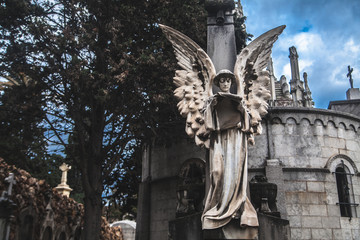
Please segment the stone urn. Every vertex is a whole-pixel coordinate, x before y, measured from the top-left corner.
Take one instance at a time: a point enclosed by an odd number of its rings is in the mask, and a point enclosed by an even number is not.
[[[269,183],[266,177],[265,176],[257,175],[251,180],[249,184],[250,186],[250,195],[251,201],[255,209],[260,212],[270,215],[280,217],[280,215],[278,211],[277,210],[276,202],[277,192],[277,185],[273,183]]]

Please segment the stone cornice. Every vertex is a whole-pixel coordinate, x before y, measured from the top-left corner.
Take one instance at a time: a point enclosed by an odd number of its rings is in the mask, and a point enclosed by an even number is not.
[[[360,117],[352,114],[338,111],[323,109],[314,108],[294,107],[272,107],[268,109],[268,113],[265,118],[272,122],[276,121],[283,124],[290,118],[295,120],[296,124],[300,124],[301,120],[305,119],[309,121],[310,125],[314,125],[317,120],[321,122],[323,126],[327,126],[330,121],[338,128],[340,124],[343,124],[347,130],[352,129],[356,132],[360,129]]]

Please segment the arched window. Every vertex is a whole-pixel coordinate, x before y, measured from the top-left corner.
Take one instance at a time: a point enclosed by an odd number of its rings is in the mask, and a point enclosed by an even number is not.
[[[336,183],[338,197],[338,201],[336,203],[339,207],[340,212],[342,217],[349,217],[350,219],[357,216],[356,208],[360,205],[355,201],[352,180],[353,176],[357,174],[358,172],[357,168],[355,164],[352,159],[345,155],[341,154],[338,154],[331,157],[328,161],[325,167],[329,169],[334,175],[334,183]]]
[[[351,179],[353,174],[349,171],[348,167],[345,165],[343,160],[341,160],[341,164],[337,165],[335,171],[336,182],[339,202],[337,203],[340,207],[341,216],[344,217],[350,217],[348,218],[356,217],[356,208],[354,207],[358,206],[358,204],[354,202],[354,196],[352,188],[352,179]]]

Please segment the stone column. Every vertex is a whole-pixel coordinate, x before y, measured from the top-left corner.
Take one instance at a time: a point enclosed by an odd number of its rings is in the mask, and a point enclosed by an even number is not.
[[[277,207],[282,219],[287,219],[287,213],[285,203],[285,190],[283,172],[281,164],[280,166],[280,161],[277,159],[267,159],[266,164],[265,171],[268,182],[277,184]]]
[[[138,205],[138,212],[136,221],[137,223],[135,239],[138,240],[150,240],[150,229],[151,207],[151,149],[150,145],[145,145],[142,152],[142,179],[139,185],[138,202],[137,207]]]
[[[275,101],[277,96],[276,95],[275,87],[275,83],[277,80],[274,74],[273,62],[271,57],[270,57],[267,67],[268,72],[269,70],[270,76],[270,85],[271,97],[270,101],[274,102]]]
[[[298,62],[298,56],[296,48],[293,46],[289,48],[290,55],[289,56],[290,60],[291,72],[291,79],[290,84],[291,90],[290,92],[293,98],[294,103],[295,107],[299,105],[299,102],[303,100],[302,91],[303,93],[303,85],[300,79],[299,67]]]
[[[227,69],[233,72],[236,59],[236,54],[235,31],[234,24],[233,11],[235,7],[233,0],[205,0],[205,7],[208,12],[207,25],[208,23],[207,32],[207,53],[213,62],[217,72],[223,69]]]

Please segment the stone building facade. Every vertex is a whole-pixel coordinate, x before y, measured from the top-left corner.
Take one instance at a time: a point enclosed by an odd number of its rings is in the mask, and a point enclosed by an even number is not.
[[[303,80],[301,80],[297,62],[298,56],[295,47],[289,48],[292,77],[289,86],[284,76],[277,80],[273,73],[272,62],[267,66],[271,76],[271,89],[272,97],[268,114],[263,121],[263,133],[255,138],[256,145],[249,148],[249,180],[258,175],[266,176],[269,182],[278,184],[277,206],[282,218],[290,221],[291,239],[360,239],[360,127],[360,113],[360,99],[351,98],[345,101],[330,102],[329,110],[314,108],[310,90],[307,83],[307,73],[303,74]],[[169,223],[185,215],[189,216],[201,213],[196,204],[203,195],[196,193],[201,185],[206,192],[208,171],[206,150],[199,148],[185,135],[171,146],[157,145],[148,146],[144,149],[142,182],[140,186],[136,240],[164,240],[169,238]],[[198,179],[204,178],[203,186],[199,180],[195,187],[191,175],[187,181],[185,171],[190,172],[189,163],[193,163],[194,168],[203,166],[203,170],[198,171]],[[183,185],[188,182],[188,187]]]

